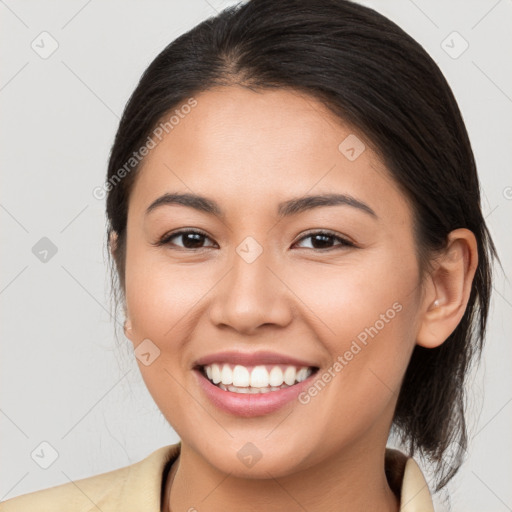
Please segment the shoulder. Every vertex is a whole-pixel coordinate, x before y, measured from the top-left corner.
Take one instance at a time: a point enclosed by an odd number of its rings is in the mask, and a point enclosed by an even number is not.
[[[418,464],[414,459],[395,449],[386,448],[385,463],[386,474],[390,487],[400,499],[400,512],[434,512],[433,503],[428,484]]]
[[[163,470],[168,461],[179,454],[179,443],[160,448],[151,453],[148,457],[131,465],[100,474],[22,495],[0,503],[0,512],[90,512],[100,510],[104,512],[137,510],[160,511],[161,478]]]
[[[130,471],[131,465],[116,470],[44,489],[28,493],[8,500],[0,504],[0,512],[20,512],[25,511],[40,512],[81,511],[85,512],[91,510],[104,510],[104,506],[117,500]]]
[[[405,467],[401,491],[401,512],[413,512],[417,511],[426,512],[434,512],[434,509],[431,495],[428,484],[419,466],[413,458],[408,458]]]

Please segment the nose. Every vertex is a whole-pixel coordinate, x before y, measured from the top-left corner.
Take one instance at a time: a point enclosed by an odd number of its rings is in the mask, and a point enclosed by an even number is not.
[[[263,326],[284,327],[290,323],[293,317],[293,310],[292,301],[293,295],[279,274],[279,265],[271,262],[268,254],[264,250],[254,261],[250,262],[236,253],[233,258],[231,268],[215,288],[216,292],[210,310],[210,319],[217,327],[224,328],[228,327],[247,335],[257,332]]]

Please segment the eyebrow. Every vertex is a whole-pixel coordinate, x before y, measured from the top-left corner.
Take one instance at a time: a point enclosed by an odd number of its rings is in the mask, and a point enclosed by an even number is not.
[[[288,217],[309,210],[320,207],[345,205],[356,208],[378,219],[378,215],[365,203],[349,195],[332,193],[330,194],[325,194],[304,196],[295,198],[279,203],[277,213],[280,218]],[[187,193],[165,193],[150,204],[145,213],[147,215],[156,209],[165,205],[182,205],[220,218],[225,219],[225,214],[220,207],[217,202],[209,198],[195,194]]]

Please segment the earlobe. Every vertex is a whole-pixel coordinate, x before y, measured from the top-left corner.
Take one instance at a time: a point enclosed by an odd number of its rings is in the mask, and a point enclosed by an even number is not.
[[[434,263],[434,269],[431,274],[429,292],[425,294],[423,305],[423,314],[419,330],[416,339],[417,344],[426,348],[434,348],[439,346],[453,333],[463,316],[471,293],[472,285],[478,262],[478,255],[476,238],[470,230],[463,228],[452,231],[448,236],[447,248],[441,256],[437,257]]]
[[[125,336],[129,339],[133,341],[132,338],[132,328],[131,321],[127,318],[124,323],[124,330]]]

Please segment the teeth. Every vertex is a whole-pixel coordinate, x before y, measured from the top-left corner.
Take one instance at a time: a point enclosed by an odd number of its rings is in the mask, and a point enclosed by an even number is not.
[[[269,375],[269,384],[276,387],[282,385],[284,381],[283,373],[280,367],[273,367]]]
[[[229,391],[237,393],[246,394],[257,394],[266,393],[270,392],[275,391],[289,387],[288,385],[284,384],[280,387],[267,387],[263,388],[251,387],[237,387],[232,385],[226,386],[221,383],[217,386],[225,391]]]
[[[308,368],[301,368],[297,373],[296,378],[297,382],[301,382],[307,378],[308,378],[311,373]]]
[[[221,372],[219,367],[217,364],[213,364],[211,367],[212,377],[211,379],[214,384],[218,384],[221,380]]]
[[[251,387],[255,387],[260,388],[268,387],[269,383],[269,374],[264,366],[257,366],[253,368],[250,377],[250,383]]]
[[[236,365],[233,371],[233,385],[237,387],[248,387],[250,382],[250,375],[248,369],[240,365]]]
[[[229,363],[207,365],[203,368],[209,380],[220,387],[225,390],[241,393],[264,393],[278,390],[293,385],[297,382],[301,382],[307,378],[312,374],[312,368],[308,367],[304,367],[298,368],[294,366],[273,366],[268,372],[268,367],[261,365],[250,368],[240,365],[231,366]]]
[[[294,367],[287,367],[284,374],[284,380],[287,385],[292,385],[295,383],[295,379],[297,371]]]
[[[233,382],[233,372],[230,367],[229,365],[224,365],[221,372],[221,380],[222,384],[227,385],[232,384]]]

